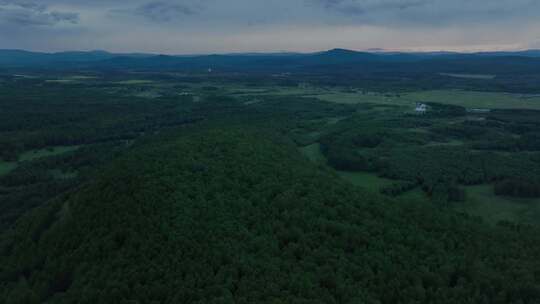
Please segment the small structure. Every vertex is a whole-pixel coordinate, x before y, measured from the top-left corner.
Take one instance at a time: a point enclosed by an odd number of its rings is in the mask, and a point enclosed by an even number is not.
[[[415,113],[416,112],[418,114],[425,114],[427,111],[427,105],[423,103],[416,103]]]

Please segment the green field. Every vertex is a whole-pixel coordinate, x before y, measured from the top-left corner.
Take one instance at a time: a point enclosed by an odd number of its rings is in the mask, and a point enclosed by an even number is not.
[[[14,162],[9,162],[1,161],[0,159],[0,176],[7,174],[13,170],[17,167],[17,164]]]
[[[76,75],[71,75],[73,76],[68,76],[56,79],[46,79],[45,82],[48,83],[58,83],[62,84],[79,83],[87,81],[94,80],[98,79],[99,78],[94,76]]]
[[[348,104],[371,103],[377,104],[392,105],[409,105],[414,106],[414,104],[409,101],[403,99],[394,94],[390,95],[383,94],[377,93],[369,93],[365,94],[359,93],[349,93],[337,91],[330,92],[326,92],[322,94],[307,95],[307,97],[315,97],[323,101],[339,103]]]
[[[320,150],[320,145],[319,143],[316,143],[300,148],[300,151],[309,159],[315,163],[320,164],[326,164],[326,160],[324,156]]]
[[[133,95],[134,96],[141,98],[145,98],[152,99],[158,98],[162,96],[159,91],[155,91],[151,90],[149,91],[139,92]]]
[[[98,79],[98,77],[94,76],[77,75],[75,75],[71,76],[65,77],[65,79],[82,80],[89,80]]]
[[[202,83],[190,86],[194,89],[200,89],[204,87],[216,87],[221,93],[239,96],[297,96],[317,98],[324,101],[336,103],[351,104],[371,103],[375,104],[399,106],[412,108],[416,102],[434,102],[462,106],[468,108],[507,109],[540,109],[540,96],[529,96],[521,94],[516,94],[497,92],[487,92],[456,90],[433,90],[403,93],[390,92],[386,93],[363,91],[359,88],[351,90],[343,88],[332,88],[309,86],[296,86],[292,87],[274,86],[263,86],[251,87],[239,85],[227,85],[212,83]],[[463,77],[479,79],[490,79],[496,75],[448,74],[449,77]],[[153,82],[146,80],[128,80],[117,83],[126,84],[147,84]]]
[[[328,88],[308,86],[302,87],[287,87],[275,86],[269,87],[265,86],[257,87],[233,86],[220,87],[224,92],[233,93],[236,95],[252,95],[256,96],[273,95],[280,95],[312,97],[325,101],[337,103],[350,104],[370,103],[408,107],[413,107],[416,102],[434,102],[446,104],[457,105],[469,108],[506,109],[540,109],[540,96],[529,96],[521,94],[515,94],[499,92],[487,92],[456,90],[433,90],[403,93],[388,92],[384,93],[363,91],[360,89],[349,90],[342,88]],[[457,74],[445,74],[446,76],[453,77],[483,79],[491,79],[496,75]],[[216,86],[216,84],[205,84],[208,86]]]
[[[490,80],[496,78],[496,75],[484,74],[467,74],[449,73],[439,73],[439,75],[457,78],[472,79],[479,79]]]
[[[396,181],[379,177],[376,174],[367,172],[353,172],[337,171],[338,175],[343,179],[349,182],[354,185],[363,187],[367,189],[373,190],[378,192],[381,187],[387,186],[391,184]],[[320,164],[326,164],[326,160],[324,156],[321,152],[319,143],[315,143],[305,147],[300,148],[300,151],[309,159],[315,163]]]
[[[433,91],[414,92],[403,95],[403,99],[411,101],[428,102],[435,102],[462,106],[468,108],[506,109],[540,109],[540,97],[524,98],[524,96],[519,94],[515,94],[492,92],[479,92],[456,90],[435,90]]]
[[[151,80],[137,79],[130,79],[132,80],[127,80],[115,82],[116,84],[127,85],[135,85],[148,84],[152,84],[155,82]]]
[[[386,186],[390,185],[395,182],[395,181],[377,176],[376,174],[367,172],[352,172],[338,171],[339,176],[343,179],[348,181],[354,185],[363,187],[364,188],[378,192],[380,188]]]
[[[76,82],[75,80],[71,79],[49,79],[44,81],[47,83],[54,83],[67,84]]]
[[[54,147],[36,150],[27,151],[19,156],[19,161],[31,161],[40,158],[58,155],[77,150],[81,146],[56,146],[58,147]]]
[[[479,185],[477,186],[470,186],[466,187],[466,193],[467,197],[466,202],[460,203],[455,203],[454,208],[459,211],[472,215],[479,216],[491,223],[496,223],[503,220],[531,224],[540,224],[540,199],[524,199],[496,196],[493,192],[493,185]]]
[[[365,93],[348,93],[335,90],[322,94],[307,94],[308,97],[315,97],[321,100],[331,102],[347,104],[372,103],[376,104],[402,106],[412,108],[416,102],[432,102],[462,106],[468,108],[505,109],[540,109],[540,97],[535,96],[531,97],[525,95],[495,92],[480,92],[456,90],[438,90],[414,92],[401,94]]]

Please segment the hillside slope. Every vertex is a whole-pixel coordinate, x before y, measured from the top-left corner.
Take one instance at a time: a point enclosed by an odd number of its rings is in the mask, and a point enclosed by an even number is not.
[[[20,220],[16,229],[0,237],[0,302],[5,303],[538,303],[540,299],[540,244],[537,231],[513,226],[491,228],[472,219],[427,205],[392,201],[354,188],[336,178],[332,173],[315,167],[292,147],[270,136],[250,131],[220,129],[173,136],[138,148],[113,163],[94,180],[77,191],[56,200]]]

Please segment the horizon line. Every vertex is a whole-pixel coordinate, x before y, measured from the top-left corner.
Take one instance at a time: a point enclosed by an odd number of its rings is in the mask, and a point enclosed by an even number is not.
[[[462,50],[440,49],[436,48],[432,49],[397,49],[375,48],[356,49],[335,47],[330,49],[306,51],[278,50],[260,51],[262,50],[246,51],[216,52],[186,53],[155,52],[135,51],[122,51],[118,52],[102,49],[89,49],[87,50],[81,49],[50,51],[25,49],[21,48],[0,48],[0,51],[17,51],[33,53],[50,54],[73,53],[79,52],[84,53],[101,52],[116,55],[128,55],[132,54],[149,55],[153,55],[157,56],[161,55],[172,56],[200,56],[223,55],[262,54],[309,54],[322,53],[337,50],[343,50],[364,53],[371,53],[375,54],[380,53],[398,53],[409,54],[418,53],[422,54],[435,53],[475,54],[482,53],[506,53],[536,51],[540,51],[540,48],[526,48],[504,49],[488,49],[466,50]]]

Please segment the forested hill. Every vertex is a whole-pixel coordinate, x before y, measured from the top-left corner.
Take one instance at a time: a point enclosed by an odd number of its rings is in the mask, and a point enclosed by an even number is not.
[[[361,191],[341,181],[329,171],[316,167],[300,155],[292,145],[254,131],[221,128],[171,135],[138,147],[113,163],[90,183],[39,208],[21,219],[13,230],[0,237],[0,303],[11,303],[538,303],[540,299],[540,238],[536,229],[507,224],[494,228],[481,224],[479,220],[439,209],[430,204],[399,202]]]

